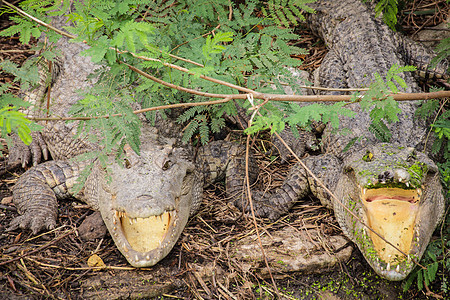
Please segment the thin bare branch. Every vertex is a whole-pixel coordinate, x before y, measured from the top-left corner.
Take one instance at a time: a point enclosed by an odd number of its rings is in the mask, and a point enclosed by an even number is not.
[[[188,103],[180,103],[160,106],[147,108],[133,111],[134,114],[138,114],[157,110],[177,108],[184,107],[191,107],[205,105],[212,105],[229,102],[232,98],[225,98],[219,100],[202,102]],[[114,115],[109,115],[90,117],[58,117],[38,118],[30,117],[29,120],[40,121],[57,121],[80,120],[85,120],[105,118],[115,117],[122,116],[122,114],[112,114]]]
[[[151,111],[184,107],[189,107],[205,105],[212,105],[225,103],[233,99],[246,99],[248,94],[223,94],[225,95],[220,95],[222,99],[213,101],[198,102],[188,103],[180,103],[147,108],[134,111],[133,113],[137,114]],[[319,96],[292,96],[291,94],[292,99],[285,99],[281,100],[275,97],[269,100],[276,101],[310,102],[330,102],[349,101],[351,97],[347,95],[341,96],[325,95]],[[450,97],[450,91],[441,91],[439,92],[408,94],[393,94],[394,99],[398,101],[421,100],[444,98]],[[89,117],[68,117],[30,118],[30,120],[39,121],[49,121],[86,120],[121,116],[121,114],[112,114],[114,115],[109,115]],[[273,94],[265,94],[257,93],[258,97],[254,96],[254,98],[259,98],[259,95],[267,95],[266,100]],[[190,89],[186,89],[182,88],[186,91],[191,91]],[[273,95],[276,96],[285,96],[283,95]],[[210,94],[214,96],[219,94]],[[145,73],[147,75],[153,77],[152,76]],[[199,91],[191,90],[195,92]]]
[[[195,75],[195,73],[186,68],[182,67],[179,66],[174,64],[162,62],[161,60],[144,56],[140,56],[135,54],[131,52],[118,50],[111,48],[121,54],[128,53],[132,55],[133,57],[144,60],[158,62],[165,66],[187,73],[191,75]],[[253,93],[256,92],[252,90],[247,88],[236,85],[217,79],[203,75],[200,75],[199,77],[206,80],[219,84],[235,89],[242,92],[249,93]],[[192,61],[191,61],[190,62],[197,65],[204,66]]]

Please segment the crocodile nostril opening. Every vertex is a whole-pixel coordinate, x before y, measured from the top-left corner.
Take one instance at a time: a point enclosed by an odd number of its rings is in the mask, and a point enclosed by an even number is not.
[[[378,180],[381,182],[391,181],[394,177],[394,173],[391,171],[385,171],[383,172],[378,175]]]

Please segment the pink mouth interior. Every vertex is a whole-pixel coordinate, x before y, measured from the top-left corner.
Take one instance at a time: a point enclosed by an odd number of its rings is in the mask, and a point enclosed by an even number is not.
[[[372,196],[365,199],[368,202],[370,202],[378,200],[393,200],[404,201],[412,203],[415,203],[420,199],[412,197],[396,196],[376,195],[378,196]]]

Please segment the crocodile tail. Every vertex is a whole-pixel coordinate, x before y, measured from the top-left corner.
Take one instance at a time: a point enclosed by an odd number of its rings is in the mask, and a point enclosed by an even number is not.
[[[225,174],[226,190],[227,198],[232,200],[235,206],[241,208],[243,207],[243,203],[247,203],[246,196],[246,164],[246,152],[245,147],[233,143],[228,151],[229,161]],[[253,155],[253,153],[249,153],[248,162],[248,179],[251,186],[256,180],[259,172],[259,168]]]
[[[255,192],[253,203],[255,214],[260,217],[266,217],[272,220],[276,220],[282,215],[287,213],[292,207],[296,201],[306,196],[310,190],[309,187],[307,174],[303,167],[299,164],[295,164],[291,169],[288,175],[280,188],[276,190],[276,192],[272,194],[264,194],[261,192]]]
[[[203,174],[200,170],[196,169],[194,174],[195,178],[193,181],[192,192],[192,203],[189,217],[191,217],[195,215],[198,211],[202,202],[203,192],[204,178],[203,180],[204,175]]]
[[[436,53],[427,47],[408,38],[397,34],[398,40],[398,46],[397,44],[398,51],[402,56],[407,65],[412,65],[417,67],[417,76],[423,81],[430,81],[438,79],[442,79],[447,80],[449,77],[448,71],[450,66],[448,60],[444,59],[439,62],[435,64],[432,60],[436,57]]]

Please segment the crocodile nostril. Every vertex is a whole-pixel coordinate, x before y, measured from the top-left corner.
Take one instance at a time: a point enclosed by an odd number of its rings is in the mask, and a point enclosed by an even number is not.
[[[391,181],[394,177],[394,172],[393,172],[389,170],[387,171],[385,171],[379,174],[378,177],[379,182],[384,183],[388,181]]]

